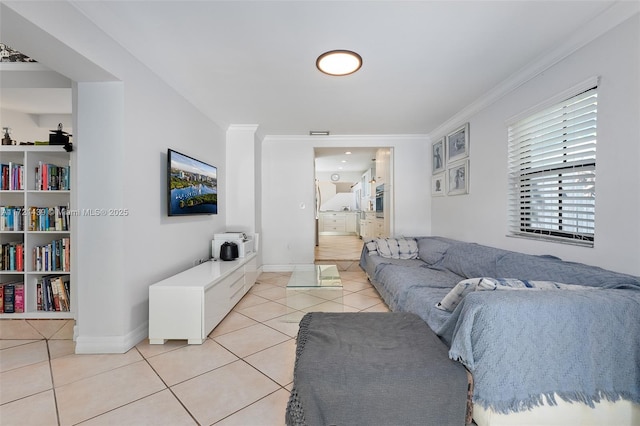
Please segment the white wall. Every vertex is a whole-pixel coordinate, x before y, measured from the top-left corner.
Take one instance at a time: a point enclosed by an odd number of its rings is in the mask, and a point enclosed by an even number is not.
[[[256,201],[255,174],[256,176],[255,136],[258,125],[231,125],[226,133],[226,162],[227,166],[225,179],[226,183],[226,202],[227,226],[230,231],[244,232],[252,234],[256,232],[256,211],[255,207]]]
[[[469,195],[433,198],[432,204],[432,228],[433,234],[535,254],[553,254],[567,260],[578,261],[640,276],[640,229],[638,225],[640,206],[640,58],[640,15],[636,15],[577,51],[489,106],[469,118],[470,126],[470,188]],[[602,77],[599,85],[595,246],[591,248],[507,237],[507,131],[505,122],[510,118],[595,75]]]
[[[395,235],[425,235],[429,233],[429,196],[430,188],[428,170],[430,144],[426,136],[406,135],[377,135],[373,136],[329,136],[325,138],[302,136],[266,136],[263,143],[262,176],[263,261],[265,270],[287,270],[298,264],[311,264],[314,260],[315,234],[315,221],[314,147],[393,147],[395,163],[402,166],[396,168],[393,176],[395,199],[395,212],[392,228]]]

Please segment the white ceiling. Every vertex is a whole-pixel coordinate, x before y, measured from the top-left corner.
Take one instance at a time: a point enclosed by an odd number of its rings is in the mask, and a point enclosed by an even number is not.
[[[77,1],[73,4],[98,26],[224,128],[231,124],[258,124],[261,135],[307,134],[311,130],[329,130],[333,134],[426,134],[513,74],[548,51],[611,5],[612,1],[204,1]],[[364,64],[359,72],[344,78],[322,75],[315,67],[316,56],[331,49],[351,49],[361,54]]]
[[[259,135],[306,135],[311,130],[329,130],[332,135],[403,134],[429,134],[466,107],[542,58],[567,40],[575,43],[575,36],[615,3],[609,0],[522,1],[330,1],[218,1],[212,0],[190,1],[77,1],[70,2],[99,28],[130,52],[224,129],[231,124],[257,124]],[[363,66],[357,73],[343,77],[325,76],[315,68],[315,60],[321,53],[335,49],[356,50],[363,58]],[[27,108],[3,89],[2,98],[3,107],[13,102],[20,108]],[[42,100],[54,95],[51,90]],[[39,113],[50,107],[41,107]]]
[[[336,147],[332,148],[315,148],[315,166],[316,172],[355,172],[362,173],[373,166],[377,148]],[[346,154],[347,150],[350,154]]]

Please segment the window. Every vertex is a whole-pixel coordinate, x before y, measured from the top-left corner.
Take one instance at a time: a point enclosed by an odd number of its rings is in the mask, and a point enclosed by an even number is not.
[[[509,125],[509,235],[522,236],[593,246],[594,242],[597,124],[597,87],[592,87]]]

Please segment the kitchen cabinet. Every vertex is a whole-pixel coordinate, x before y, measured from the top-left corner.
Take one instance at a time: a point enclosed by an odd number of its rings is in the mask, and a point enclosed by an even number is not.
[[[376,159],[375,178],[378,184],[390,183],[390,149],[386,148],[381,148],[376,151]]]
[[[365,212],[364,216],[361,220],[360,225],[361,228],[360,235],[363,240],[370,240],[376,238],[384,238],[389,237],[385,227],[385,222],[383,218],[377,218],[375,212]]]
[[[344,211],[346,212],[319,212],[319,232],[324,235],[356,235],[357,227],[356,223],[358,212]]]

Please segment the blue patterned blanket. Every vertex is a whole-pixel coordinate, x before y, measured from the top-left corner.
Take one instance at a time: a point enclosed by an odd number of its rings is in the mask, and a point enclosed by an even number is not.
[[[624,399],[640,404],[640,290],[605,289],[593,291],[525,291],[475,292],[467,295],[449,318],[437,332],[450,347],[450,357],[463,363],[474,376],[474,403],[505,413],[527,409],[543,404],[555,405],[555,397],[571,402],[582,402],[590,406],[604,399],[612,401]]]

